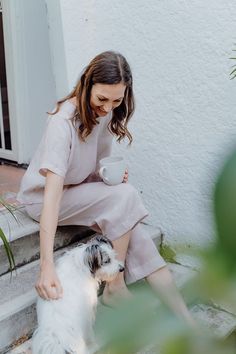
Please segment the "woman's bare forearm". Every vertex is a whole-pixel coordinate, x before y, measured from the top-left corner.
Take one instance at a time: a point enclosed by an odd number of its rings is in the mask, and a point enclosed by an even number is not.
[[[54,240],[57,226],[58,216],[57,208],[52,209],[51,207],[47,205],[43,209],[40,221],[40,257],[41,265],[46,262],[52,262],[53,264],[53,252]]]
[[[48,172],[46,182],[44,197],[44,203],[40,220],[40,258],[41,266],[45,263],[53,263],[53,251],[54,241],[58,220],[59,210],[63,187],[63,181],[62,177],[58,176],[51,172]]]

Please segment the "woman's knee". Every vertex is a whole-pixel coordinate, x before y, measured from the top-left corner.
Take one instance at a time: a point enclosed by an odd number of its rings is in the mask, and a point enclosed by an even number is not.
[[[109,192],[109,194],[108,198],[114,203],[119,204],[126,204],[130,203],[135,204],[141,201],[137,190],[132,186],[133,185],[123,183],[112,187],[110,194]]]
[[[138,192],[131,184],[125,183],[123,183],[116,186],[115,187],[117,188],[114,188],[112,193],[113,195],[119,197],[117,198],[125,197],[127,198],[136,197],[138,196]]]

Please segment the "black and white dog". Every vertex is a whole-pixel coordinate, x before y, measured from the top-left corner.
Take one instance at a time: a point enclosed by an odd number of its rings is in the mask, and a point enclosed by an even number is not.
[[[33,354],[90,354],[96,351],[96,346],[93,333],[93,327],[97,304],[97,292],[100,281],[110,281],[116,277],[118,273],[124,270],[124,266],[116,259],[116,255],[111,242],[106,238],[102,236],[96,236],[86,244],[83,244],[68,252],[60,258],[56,265],[57,273],[63,288],[63,297],[58,300],[53,300],[47,301],[39,297],[37,304],[38,327],[33,335],[32,346]]]

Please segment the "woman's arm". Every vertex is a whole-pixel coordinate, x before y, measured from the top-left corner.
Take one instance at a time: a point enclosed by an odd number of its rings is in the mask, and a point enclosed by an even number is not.
[[[63,184],[64,178],[50,171],[48,171],[46,177],[46,182],[44,196],[44,202],[40,222],[40,275],[36,285],[36,290],[41,297],[48,300],[51,299],[57,299],[62,296],[62,290],[60,282],[55,271],[53,257],[53,249],[55,234],[57,226],[60,203],[63,189]]]

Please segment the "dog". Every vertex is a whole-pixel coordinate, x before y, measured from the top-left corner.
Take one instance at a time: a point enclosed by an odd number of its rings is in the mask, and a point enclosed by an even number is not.
[[[116,259],[116,255],[111,242],[105,236],[96,236],[86,244],[81,244],[61,257],[56,264],[57,273],[63,288],[63,296],[61,299],[48,301],[38,297],[37,304],[38,327],[34,333],[32,340],[32,350],[33,354],[93,354],[97,349],[93,329],[95,318],[97,303],[97,293],[99,285],[102,281],[110,281],[114,279],[118,273],[124,271],[124,265]]]

